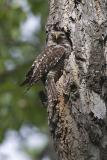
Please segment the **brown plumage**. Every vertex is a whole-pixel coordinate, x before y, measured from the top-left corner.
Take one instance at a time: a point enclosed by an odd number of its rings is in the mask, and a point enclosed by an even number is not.
[[[53,32],[52,34],[53,38],[56,43],[55,45],[48,46],[48,47],[44,49],[42,53],[38,56],[37,57],[34,62],[31,68],[27,74],[26,77],[25,81],[20,85],[25,85],[27,84],[31,86],[32,85],[42,78],[44,76],[57,65],[61,58],[65,55],[67,51],[67,47],[69,47],[68,41],[66,44],[65,38],[65,34],[62,32],[60,32],[56,31],[58,32]]]

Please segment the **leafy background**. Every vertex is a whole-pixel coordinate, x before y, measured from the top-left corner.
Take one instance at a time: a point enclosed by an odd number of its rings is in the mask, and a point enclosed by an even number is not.
[[[22,150],[24,147],[24,152],[30,155],[30,159],[42,159],[47,156],[49,160],[49,156],[54,159],[50,151],[49,153],[48,141],[46,137],[48,137],[47,116],[46,109],[42,107],[41,103],[38,97],[38,93],[43,87],[40,82],[34,86],[28,91],[26,91],[26,88],[20,87],[20,83],[24,80],[26,72],[27,72],[37,54],[41,51],[45,43],[45,26],[47,18],[48,12],[48,4],[47,0],[1,0],[0,3],[0,137],[1,145],[5,141],[7,136],[8,138],[11,132],[13,137],[17,137],[16,139],[20,137],[24,137],[25,141],[32,132],[33,136],[38,133],[41,137],[45,136],[45,144],[43,148],[43,144],[40,150],[36,146],[36,149],[32,149],[24,143],[23,148],[22,145],[22,138],[20,143]],[[23,136],[23,132],[25,132],[27,136]],[[5,159],[0,156],[0,160]],[[36,138],[33,139],[36,141]]]

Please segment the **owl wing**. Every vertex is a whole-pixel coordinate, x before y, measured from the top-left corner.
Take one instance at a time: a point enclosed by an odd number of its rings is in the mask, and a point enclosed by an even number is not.
[[[66,48],[60,45],[53,45],[55,46],[50,46],[45,49],[44,50],[41,54],[37,56],[37,57],[33,63],[31,67],[26,76],[26,77],[25,81],[20,85],[25,85],[27,84],[31,86],[32,85],[38,81],[39,80],[52,69],[56,66],[59,61],[63,56],[66,50],[64,49]]]

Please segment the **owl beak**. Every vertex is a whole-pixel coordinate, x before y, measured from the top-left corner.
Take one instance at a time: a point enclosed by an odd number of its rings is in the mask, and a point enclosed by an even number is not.
[[[57,41],[60,36],[60,33],[59,32],[55,32],[55,38]]]
[[[53,36],[56,40],[57,41],[60,36],[61,33],[59,32],[55,32],[54,31]]]

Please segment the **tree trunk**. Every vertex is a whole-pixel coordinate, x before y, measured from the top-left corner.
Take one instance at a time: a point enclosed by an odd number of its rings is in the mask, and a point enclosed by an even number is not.
[[[58,94],[58,104],[54,106],[48,105],[48,116],[50,133],[53,140],[54,146],[57,153],[58,160],[107,160],[107,116],[106,112],[107,98],[107,64],[106,66],[107,52],[107,4],[106,0],[49,0],[49,15],[47,24],[46,28],[48,35],[52,29],[63,30],[69,35],[69,39],[71,40],[73,49],[68,59],[66,60],[63,71],[63,74],[56,83],[56,86]]]

